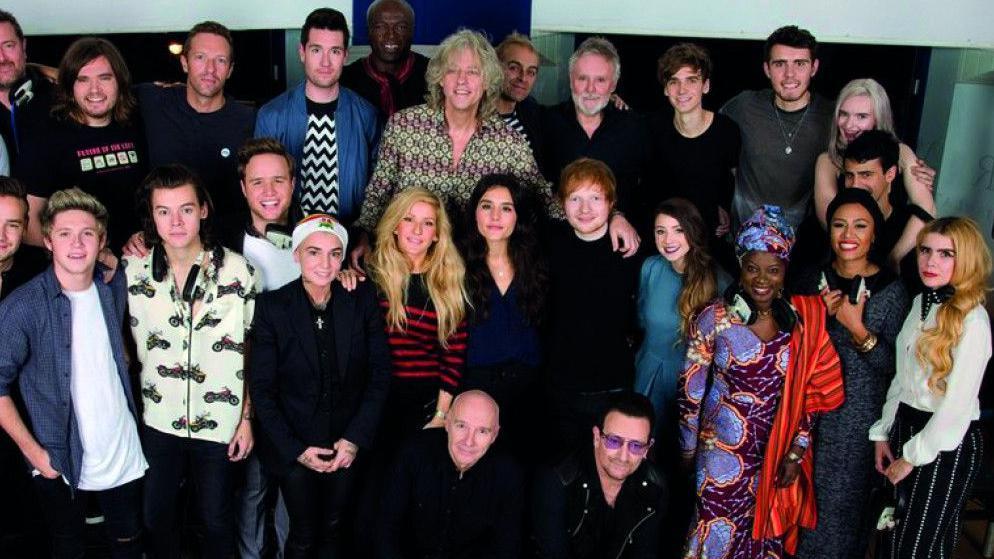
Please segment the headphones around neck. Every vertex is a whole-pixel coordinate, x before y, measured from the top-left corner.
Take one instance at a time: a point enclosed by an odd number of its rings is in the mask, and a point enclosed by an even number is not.
[[[34,98],[33,83],[31,79],[26,76],[13,85],[9,90],[9,99],[12,106],[21,107],[30,102]]]
[[[744,292],[739,283],[735,282],[728,286],[723,295],[724,302],[741,321],[748,326],[755,324],[760,316],[755,303],[748,294]],[[798,316],[786,297],[781,296],[774,298],[771,304],[772,316],[783,331],[791,332],[798,321]]]
[[[201,268],[199,262],[192,265],[188,274],[181,293],[182,301],[190,303],[203,297],[204,292],[198,285]],[[157,282],[163,282],[169,270],[165,250],[159,244],[152,246],[152,277]],[[211,257],[212,261],[219,262],[223,255],[223,249],[216,247],[211,250]]]
[[[860,275],[856,275],[852,278],[847,295],[850,304],[857,305],[862,297],[871,295],[867,287],[865,279]],[[841,279],[830,264],[821,274],[821,279],[818,285],[819,292],[826,288],[830,290],[836,290],[841,289]]]

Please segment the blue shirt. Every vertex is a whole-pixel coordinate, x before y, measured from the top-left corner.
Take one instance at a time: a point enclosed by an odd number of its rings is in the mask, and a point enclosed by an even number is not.
[[[488,303],[488,317],[468,327],[467,366],[489,366],[512,362],[537,367],[540,362],[539,336],[536,327],[527,324],[518,304],[516,283],[512,282],[504,296],[491,281],[491,291]]]
[[[12,384],[17,382],[28,415],[27,422],[36,440],[49,454],[51,467],[66,477],[72,487],[77,487],[82,468],[83,448],[74,412],[70,385],[72,366],[72,327],[71,302],[58,283],[52,266],[26,283],[0,302],[0,395],[9,397]],[[117,273],[108,285],[101,281],[99,269],[95,281],[116,366],[131,413],[137,417],[123,346],[122,327],[126,301],[124,273]]]

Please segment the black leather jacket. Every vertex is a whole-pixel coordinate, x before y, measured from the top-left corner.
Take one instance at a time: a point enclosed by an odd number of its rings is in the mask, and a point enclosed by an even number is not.
[[[538,556],[544,559],[646,559],[657,557],[660,540],[661,519],[665,515],[668,493],[663,475],[655,465],[645,460],[624,483],[613,508],[608,508],[604,500],[591,451],[576,452],[556,467],[540,472],[536,481],[533,519]]]

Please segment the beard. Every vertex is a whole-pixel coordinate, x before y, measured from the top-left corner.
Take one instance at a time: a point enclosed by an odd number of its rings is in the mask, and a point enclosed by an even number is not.
[[[583,103],[583,95],[573,93],[572,98],[576,109],[586,116],[596,116],[607,106],[610,101],[610,97],[606,96],[599,100],[596,105],[592,108],[589,107]]]

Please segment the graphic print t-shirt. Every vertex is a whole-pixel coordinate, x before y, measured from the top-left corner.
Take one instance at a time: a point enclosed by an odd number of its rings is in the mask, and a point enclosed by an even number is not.
[[[47,198],[55,191],[75,186],[92,195],[105,205],[109,213],[108,240],[107,246],[117,251],[132,233],[138,231],[138,221],[135,209],[135,192],[147,173],[147,155],[143,130],[139,122],[123,125],[114,122],[104,127],[89,127],[70,121],[49,121],[47,133],[32,135],[32,140],[24,146],[15,175],[26,183],[29,194]]]

